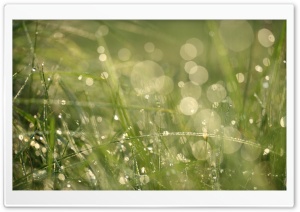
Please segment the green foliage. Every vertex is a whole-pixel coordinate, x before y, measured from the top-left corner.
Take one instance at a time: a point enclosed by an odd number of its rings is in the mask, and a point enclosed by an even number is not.
[[[13,190],[20,190],[254,190],[286,190],[286,70],[285,66],[286,42],[285,21],[47,21],[14,21],[13,28]]]

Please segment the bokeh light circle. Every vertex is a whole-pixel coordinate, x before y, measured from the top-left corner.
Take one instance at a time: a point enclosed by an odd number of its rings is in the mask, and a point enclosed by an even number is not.
[[[153,61],[147,60],[145,61],[139,62],[135,64],[131,73],[131,83],[134,88],[138,94],[142,95],[145,94],[150,94],[156,91],[156,79],[164,75],[164,74],[163,70],[160,65]]]
[[[197,100],[191,97],[186,97],[182,99],[179,106],[180,111],[185,115],[189,115],[190,116],[196,113],[198,109],[198,104]]]
[[[211,103],[217,102],[221,102],[226,96],[227,94],[226,90],[221,84],[217,83],[215,84],[214,84],[208,87],[206,94],[208,99]]]
[[[192,144],[191,145],[192,153],[194,157],[198,160],[206,160],[210,157],[211,153],[211,147],[209,143],[204,141],[205,140],[200,140]]]
[[[224,128],[224,133],[223,146],[223,150],[225,154],[231,154],[239,150],[241,146],[241,143],[237,140],[241,138],[241,133],[235,128],[231,126],[228,126]]]
[[[254,39],[254,35],[253,30],[251,26],[247,21],[241,20],[225,20],[220,22],[219,33],[222,40],[225,46],[229,49],[235,52],[239,52],[245,50],[250,47]]]

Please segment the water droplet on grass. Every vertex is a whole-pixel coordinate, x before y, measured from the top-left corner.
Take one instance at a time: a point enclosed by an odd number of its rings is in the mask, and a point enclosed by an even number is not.
[[[23,135],[19,135],[18,137],[20,141],[21,140],[22,141],[24,137]]]
[[[100,55],[101,54],[105,52],[105,48],[103,46],[99,46],[97,49],[97,51]]]
[[[102,72],[101,75],[102,80],[103,79],[107,79],[109,76],[110,75],[106,72]]]
[[[274,44],[275,40],[275,38],[272,32],[269,30],[265,28],[264,28],[258,31],[258,37],[259,43],[263,46],[267,48],[272,46]]]
[[[168,136],[169,134],[169,132],[167,131],[163,131],[163,136]]]
[[[92,86],[94,82],[93,78],[88,77],[86,80],[86,85],[88,86]]]
[[[41,146],[37,143],[35,143],[34,147],[36,148],[34,149],[39,149],[40,147]]]
[[[240,73],[236,74],[237,81],[240,83],[244,82],[244,80],[245,78],[243,73]]]
[[[280,119],[280,123],[281,127],[286,127],[286,117],[285,116]]]
[[[268,67],[269,65],[270,67],[270,59],[268,58],[264,58],[263,61],[264,66]]]
[[[96,120],[98,121],[96,122],[100,122],[98,123],[102,122],[102,117],[100,116],[98,116]]]
[[[121,176],[119,179],[119,183],[123,185],[125,185],[127,183],[127,179],[125,177]]]
[[[263,70],[263,69],[260,65],[256,65],[255,68],[256,71],[258,72],[262,72]]]
[[[263,88],[267,89],[269,87],[269,83],[267,82],[263,82]]]
[[[47,150],[44,146],[42,149],[43,154],[44,153],[48,152],[47,151]]]
[[[106,61],[107,59],[107,55],[105,54],[100,54],[99,56],[99,60],[102,62]]]
[[[62,132],[59,128],[57,131],[56,129],[56,133],[60,135],[62,134]]]
[[[82,80],[82,76],[81,74],[78,78],[78,80]]]
[[[141,175],[140,178],[140,182],[141,184],[145,184],[149,183],[150,179],[148,175]]]
[[[181,88],[183,88],[185,84],[183,81],[179,81],[178,83],[178,87]]]
[[[65,179],[65,175],[61,173],[59,174],[58,175],[58,179],[62,181],[66,180]]]
[[[249,121],[250,124],[253,124],[254,120],[253,122],[253,118],[250,118]]]

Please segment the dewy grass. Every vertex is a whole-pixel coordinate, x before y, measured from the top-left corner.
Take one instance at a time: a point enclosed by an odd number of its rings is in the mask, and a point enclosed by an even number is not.
[[[286,190],[285,117],[286,112],[285,49],[285,29],[285,21],[94,21],[14,21],[13,118],[13,189],[18,190],[255,190]],[[243,36],[237,36],[242,29]]]

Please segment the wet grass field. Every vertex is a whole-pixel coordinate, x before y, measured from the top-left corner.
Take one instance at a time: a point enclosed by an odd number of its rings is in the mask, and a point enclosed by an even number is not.
[[[72,21],[20,21],[13,22],[13,190],[286,190],[286,22],[266,20],[152,21],[102,21],[98,20]]]

